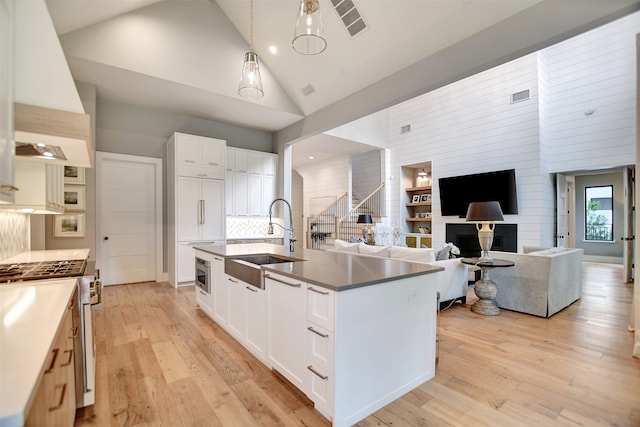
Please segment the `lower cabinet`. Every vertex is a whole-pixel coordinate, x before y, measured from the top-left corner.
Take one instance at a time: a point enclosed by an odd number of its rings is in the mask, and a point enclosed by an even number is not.
[[[227,276],[228,284],[229,310],[228,332],[232,335],[259,359],[264,362],[266,354],[266,304],[265,291],[240,280]]]
[[[79,331],[73,327],[72,306],[70,306],[64,316],[47,362],[44,373],[37,390],[24,426],[30,427],[53,426],[74,426],[76,406],[74,355],[74,337]],[[72,301],[77,301],[75,295]]]
[[[214,302],[213,295],[196,286],[195,288],[196,296],[196,302],[204,312],[208,314],[211,317],[213,317],[213,304]]]
[[[224,271],[224,259],[215,257],[211,265],[211,272],[210,285],[212,289],[213,299],[213,319],[220,325],[226,328],[229,314],[228,293],[228,284],[227,277]]]

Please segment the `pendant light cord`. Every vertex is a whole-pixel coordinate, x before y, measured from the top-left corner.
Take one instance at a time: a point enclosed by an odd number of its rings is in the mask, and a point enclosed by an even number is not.
[[[254,52],[253,51],[253,19],[254,15],[253,6],[253,0],[251,0],[250,5],[250,51]]]

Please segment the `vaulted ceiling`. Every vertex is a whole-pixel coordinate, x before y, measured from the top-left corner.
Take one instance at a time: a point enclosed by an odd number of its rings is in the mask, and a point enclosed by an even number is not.
[[[272,132],[276,142],[312,141],[312,146],[345,142],[324,132],[382,110],[396,103],[587,30],[638,8],[637,0],[352,0],[368,28],[352,38],[333,6],[343,0],[319,0],[328,44],[326,52],[311,56],[297,54],[291,47],[298,4],[298,0],[253,0],[253,47],[260,59],[265,96],[261,100],[250,101],[240,98],[237,91],[244,53],[250,48],[250,0],[94,0],[46,0],[74,79],[95,84],[99,97]]]

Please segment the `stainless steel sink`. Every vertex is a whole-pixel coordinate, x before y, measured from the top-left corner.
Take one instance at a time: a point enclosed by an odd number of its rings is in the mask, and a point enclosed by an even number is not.
[[[298,259],[283,257],[270,254],[257,254],[253,255],[246,255],[230,257],[225,258],[225,273],[229,275],[259,288],[264,288],[262,273],[260,266],[265,265],[289,262],[300,261]]]

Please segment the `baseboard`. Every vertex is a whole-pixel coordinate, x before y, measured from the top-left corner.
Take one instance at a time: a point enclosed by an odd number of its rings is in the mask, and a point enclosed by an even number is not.
[[[592,262],[604,263],[613,264],[623,264],[623,258],[621,257],[595,256],[597,255],[584,255],[583,257],[583,261]]]

